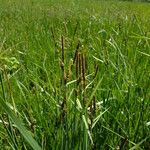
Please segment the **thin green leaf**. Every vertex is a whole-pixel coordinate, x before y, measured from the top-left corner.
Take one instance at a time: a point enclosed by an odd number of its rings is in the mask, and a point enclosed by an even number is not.
[[[9,116],[12,120],[22,135],[34,150],[42,150],[42,149],[38,144],[33,138],[31,135],[31,134],[22,124],[21,120],[15,116],[15,115],[8,105],[6,104],[2,97],[0,97],[0,104],[3,109]]]

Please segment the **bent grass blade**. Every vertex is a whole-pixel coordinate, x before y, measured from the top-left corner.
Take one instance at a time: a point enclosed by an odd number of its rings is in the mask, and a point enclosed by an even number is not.
[[[19,130],[22,135],[34,150],[42,150],[42,149],[31,135],[31,134],[22,124],[21,120],[15,116],[15,115],[11,109],[9,107],[4,101],[2,97],[0,97],[0,104],[3,109],[9,116],[12,120],[16,126],[18,130]]]

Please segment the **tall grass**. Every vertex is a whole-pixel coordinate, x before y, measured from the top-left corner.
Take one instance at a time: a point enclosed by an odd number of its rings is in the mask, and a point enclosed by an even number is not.
[[[0,0],[0,70],[1,79],[0,100],[1,112],[0,127],[0,149],[67,149],[148,149],[150,146],[150,130],[149,121],[150,115],[149,111],[150,89],[150,31],[149,26],[150,22],[149,18],[150,14],[149,4],[123,2],[82,0],[82,1],[69,0],[57,1],[38,0],[28,1],[6,1]]]

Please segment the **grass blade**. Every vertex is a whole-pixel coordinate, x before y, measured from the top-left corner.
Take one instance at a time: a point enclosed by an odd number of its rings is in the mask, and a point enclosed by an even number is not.
[[[9,116],[12,120],[22,135],[34,150],[42,150],[42,149],[38,144],[33,138],[31,135],[31,134],[22,124],[21,120],[15,116],[15,115],[9,107],[5,102],[1,96],[0,98],[0,104],[3,109]]]

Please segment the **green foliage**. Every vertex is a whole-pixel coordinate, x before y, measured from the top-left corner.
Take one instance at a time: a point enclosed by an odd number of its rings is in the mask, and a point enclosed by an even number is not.
[[[0,0],[0,71],[1,75],[0,102],[0,137],[0,149],[40,149],[39,144],[43,150],[54,149],[145,149],[149,149],[150,137],[150,127],[149,123],[150,114],[149,110],[150,106],[150,49],[150,34],[149,27],[150,5],[145,3],[89,0],[22,0],[14,0],[8,1]]]

